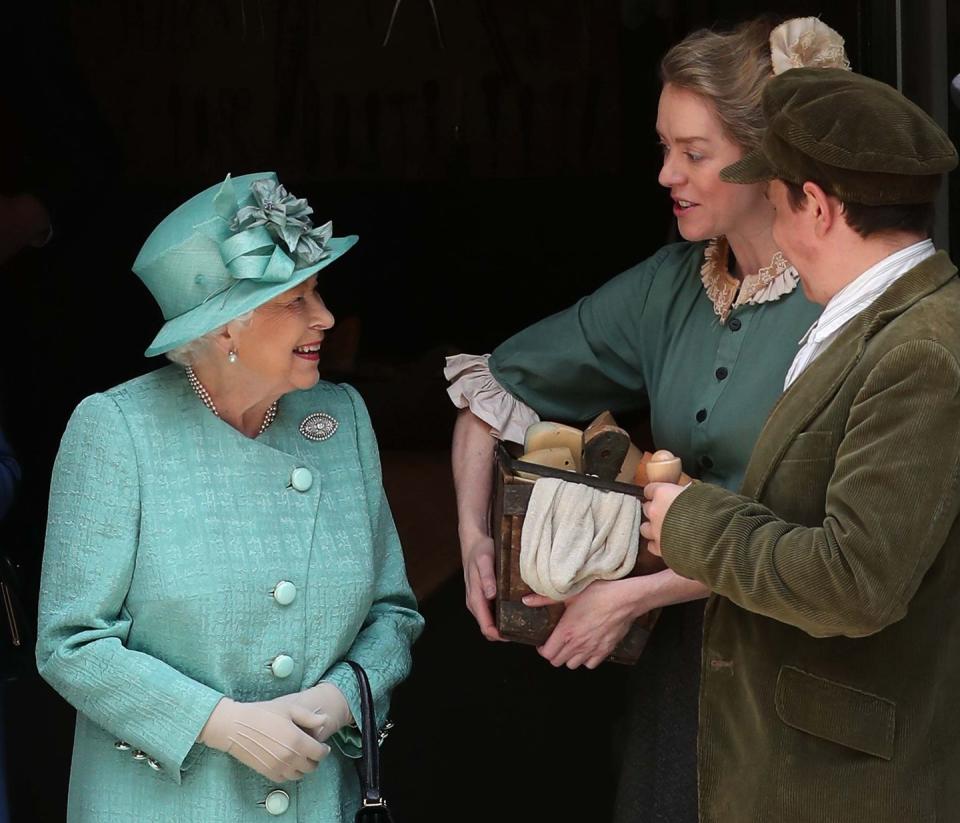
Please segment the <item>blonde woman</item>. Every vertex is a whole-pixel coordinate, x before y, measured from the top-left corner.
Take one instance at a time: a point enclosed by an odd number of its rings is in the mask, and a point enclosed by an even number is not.
[[[720,181],[719,171],[758,145],[765,125],[761,105],[762,89],[773,73],[799,66],[847,66],[842,38],[817,19],[807,18],[775,26],[768,20],[750,21],[729,32],[697,31],[668,51],[661,64],[662,88],[655,127],[664,152],[659,181],[668,191],[683,242],[666,247],[569,308],[513,336],[488,356],[459,355],[448,361],[449,394],[461,411],[454,432],[453,459],[468,606],[485,637],[498,640],[489,605],[495,594],[492,541],[487,524],[493,436],[520,442],[527,426],[538,419],[587,420],[604,409],[621,411],[649,405],[655,445],[680,455],[688,473],[736,491],[765,418],[779,395],[799,340],[820,313],[798,287],[798,275],[777,247],[772,236],[773,211],[763,185],[738,186]],[[566,601],[565,615],[539,653],[555,666],[594,668],[612,651],[636,617],[658,607],[666,607],[635,672],[615,817],[617,821],[697,821],[696,734],[704,587],[667,570],[646,577],[596,582]],[[533,594],[526,604],[539,607],[551,601]]]

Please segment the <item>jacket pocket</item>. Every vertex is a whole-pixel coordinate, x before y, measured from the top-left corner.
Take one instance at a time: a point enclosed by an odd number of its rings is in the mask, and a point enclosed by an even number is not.
[[[798,434],[792,441],[779,462],[784,462],[804,460],[822,460],[835,458],[836,450],[833,444],[833,433],[829,431],[806,431]]]
[[[777,714],[786,725],[803,732],[888,761],[893,758],[896,715],[896,706],[893,701],[832,681],[824,679],[791,666],[782,666],[779,673],[775,698]]]

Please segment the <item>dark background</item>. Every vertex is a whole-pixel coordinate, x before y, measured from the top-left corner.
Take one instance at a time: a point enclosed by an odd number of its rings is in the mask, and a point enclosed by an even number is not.
[[[605,820],[612,802],[624,670],[608,663],[595,672],[554,671],[529,648],[483,642],[463,606],[448,451],[454,413],[444,393],[443,354],[484,351],[516,329],[575,300],[673,237],[666,192],[657,186],[656,64],[667,47],[698,26],[730,24],[765,11],[784,17],[819,13],[845,36],[854,68],[897,85],[945,122],[947,79],[960,71],[960,48],[947,55],[947,31],[960,41],[960,9],[941,0],[915,0],[897,16],[895,0],[840,0],[833,3],[721,0],[435,0],[438,22],[427,0],[402,0],[385,44],[395,0],[223,0],[34,2],[1,11],[0,193],[35,192],[53,213],[54,240],[0,265],[0,404],[3,424],[25,467],[22,495],[1,537],[22,568],[29,609],[34,610],[50,467],[67,417],[80,398],[164,364],[140,356],[161,322],[159,312],[129,267],[147,233],[173,206],[229,173],[274,170],[291,191],[310,200],[320,221],[332,217],[337,234],[358,233],[361,244],[324,274],[324,297],[340,321],[325,350],[324,375],[356,384],[368,401],[383,452],[385,479],[428,628],[415,649],[415,671],[394,698],[397,729],[384,751],[388,796],[402,820]],[[29,670],[6,687],[13,820],[62,821],[72,738],[73,711]],[[957,108],[950,108],[951,134],[958,137]],[[947,245],[945,211],[938,242]]]

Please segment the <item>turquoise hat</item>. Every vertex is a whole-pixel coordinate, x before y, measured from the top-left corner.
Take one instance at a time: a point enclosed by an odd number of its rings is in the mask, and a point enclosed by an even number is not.
[[[165,323],[144,354],[149,357],[177,348],[266,303],[279,294],[299,284],[337,259],[357,242],[357,236],[332,237],[332,222],[314,228],[308,203],[289,194],[272,171],[231,178],[201,192],[173,211],[150,234],[133,264],[133,271],[140,277],[161,308]]]

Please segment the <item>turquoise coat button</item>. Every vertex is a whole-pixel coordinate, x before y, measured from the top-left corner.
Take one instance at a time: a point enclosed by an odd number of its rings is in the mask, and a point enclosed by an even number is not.
[[[282,580],[277,583],[272,593],[275,600],[279,605],[284,606],[290,605],[295,600],[297,593],[297,588],[291,581]]]
[[[270,814],[276,816],[284,814],[288,810],[290,803],[289,794],[282,790],[274,790],[267,795],[264,802],[265,809]]]
[[[300,492],[306,492],[312,487],[313,481],[312,473],[309,469],[302,467],[298,467],[293,470],[291,477],[291,486],[296,490]]]
[[[286,678],[294,671],[294,661],[289,655],[281,654],[274,658],[270,665],[272,673],[278,678]]]

